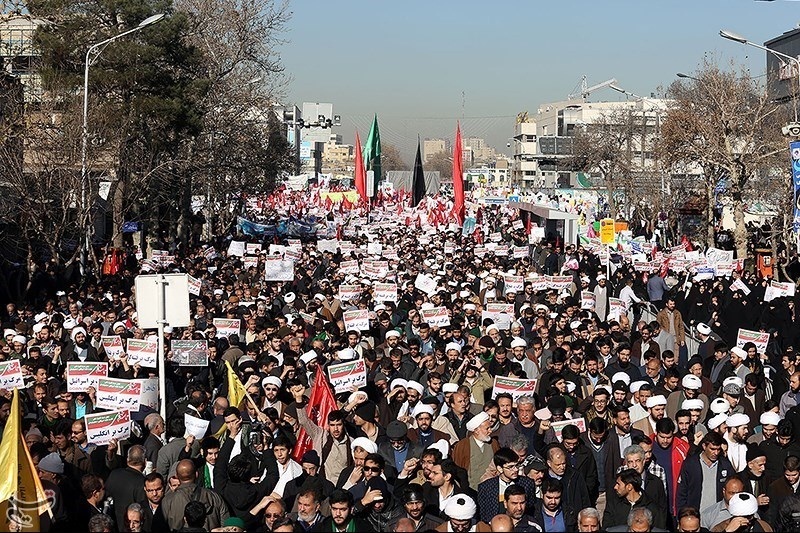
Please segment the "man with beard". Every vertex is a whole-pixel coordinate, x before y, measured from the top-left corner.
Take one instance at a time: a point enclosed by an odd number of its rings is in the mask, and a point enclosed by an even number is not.
[[[508,509],[508,503],[504,496],[506,489],[513,485],[519,485],[523,490],[523,494],[527,493],[529,496],[523,507],[523,514],[527,510],[532,511],[535,500],[535,487],[532,480],[519,475],[521,468],[518,454],[510,448],[500,448],[494,455],[494,464],[499,474],[480,483],[477,490],[477,502],[479,506],[481,520],[488,523],[492,517]]]
[[[725,437],[727,444],[727,456],[736,472],[740,472],[746,468],[747,464],[746,456],[747,454],[747,442],[748,426],[750,421],[748,416],[740,413],[736,413],[727,417],[725,424],[728,428]]]
[[[396,420],[401,416],[405,416],[408,412],[408,408],[406,400],[408,394],[406,390],[408,383],[405,379],[399,377],[392,380],[390,384],[390,391],[385,397],[381,398],[378,404],[379,414],[380,412],[379,423],[385,428],[392,421]]]
[[[517,399],[517,419],[509,422],[501,427],[498,433],[498,439],[501,446],[509,447],[513,438],[517,435],[524,435],[528,440],[528,449],[533,450],[536,438],[537,422],[534,416],[535,408],[535,402],[533,397],[529,396],[522,396]],[[499,417],[502,424],[504,408],[498,397],[498,403],[500,407]]]
[[[680,474],[677,495],[677,508],[690,507],[704,510],[722,499],[726,478],[734,473],[731,463],[722,453],[723,437],[712,431],[705,435],[700,445],[702,449],[702,453],[690,455],[684,462]]]
[[[646,435],[650,435],[654,433],[657,422],[665,417],[665,408],[668,400],[662,395],[657,395],[648,398],[645,405],[648,410],[648,417],[638,421],[632,425],[633,427],[641,431]]]
[[[578,510],[569,509],[565,506],[564,497],[565,488],[561,480],[554,478],[544,478],[542,486],[542,499],[537,501],[533,515],[533,521],[537,524],[540,531],[567,532],[576,530],[577,516]]]
[[[312,439],[313,448],[319,455],[323,466],[322,472],[326,479],[332,483],[336,483],[340,474],[344,469],[352,464],[352,455],[350,451],[351,440],[345,430],[345,423],[346,415],[344,411],[331,411],[327,417],[327,430],[323,429],[309,419],[305,409],[297,409],[298,421]]]
[[[638,366],[637,366],[631,362],[631,347],[626,343],[622,343],[617,346],[616,352],[617,356],[616,359],[609,364],[605,370],[606,375],[612,376],[618,372],[625,372],[630,378],[630,382],[634,382],[638,380],[642,377]]]
[[[591,397],[596,388],[601,385],[610,385],[610,381],[607,376],[599,371],[598,355],[594,353],[588,353],[584,359],[585,371],[580,375],[581,381],[582,398],[587,398]]]
[[[789,385],[790,390],[786,392],[781,396],[779,404],[779,413],[781,417],[784,417],[789,410],[798,404],[798,399],[800,399],[800,371],[796,371],[790,376]]]
[[[355,501],[354,510],[354,516],[363,519],[370,528],[371,531],[384,531],[388,529],[389,525],[401,518],[404,510],[397,505],[391,493],[385,480],[379,477],[374,477],[369,481],[365,495],[359,500]]]
[[[756,445],[752,444],[748,444],[746,457],[747,461],[747,466],[740,474],[744,482],[744,492],[755,495],[759,506],[759,515],[766,517],[770,504],[769,498],[767,494],[768,486],[765,482],[764,474],[766,463],[766,456],[762,450]]]
[[[674,417],[676,430],[675,436],[693,447],[695,443],[694,441],[695,437],[693,418],[692,413],[687,409],[680,409]],[[690,402],[693,400],[688,400],[686,401]]]
[[[430,405],[421,403],[416,406],[413,413],[417,428],[409,428],[407,435],[409,441],[423,449],[427,448],[434,443],[443,439],[449,442],[449,435],[431,427],[433,421],[434,409]]]
[[[401,334],[395,329],[389,329],[385,334],[385,342],[379,345],[375,348],[375,352],[383,354],[383,357],[389,357],[392,350],[397,349],[401,350],[402,354],[408,354],[408,348],[401,341]]]
[[[495,453],[500,447],[496,439],[491,437],[491,422],[487,413],[481,412],[470,420],[467,424],[467,429],[470,433],[469,437],[460,441],[454,446],[452,456],[454,462],[459,466],[467,471],[470,489],[476,490],[482,476],[490,466]]]
[[[277,397],[281,387],[282,387],[282,380],[276,376],[268,376],[262,379],[261,385],[264,390],[264,399],[262,403],[262,411],[268,408],[275,408],[279,416],[283,414],[284,404]]]
[[[325,518],[320,512],[320,495],[315,489],[305,489],[298,494],[297,499],[297,509],[296,518],[293,513],[289,515],[295,518],[298,524],[304,532],[314,531]]]
[[[426,504],[423,492],[422,486],[416,483],[411,483],[402,490],[400,498],[405,514],[401,515],[401,518],[406,518],[411,520],[414,525],[414,531],[426,531],[434,529],[444,522],[443,520],[431,514],[426,512]],[[396,521],[388,527],[394,528]]]
[[[666,410],[667,416],[674,419],[677,412],[680,409],[683,402],[688,399],[698,399],[703,401],[704,407],[703,411],[700,416],[701,419],[705,419],[706,409],[709,404],[709,398],[700,392],[702,385],[702,380],[698,377],[692,374],[688,374],[682,377],[681,384],[682,389],[670,393],[667,399],[667,405]]]
[[[379,453],[386,461],[388,467],[386,472],[388,480],[393,483],[398,472],[402,471],[407,460],[412,459],[419,459],[424,449],[418,445],[410,442],[407,437],[408,429],[405,423],[399,420],[394,420],[388,424],[386,431],[388,442],[384,442],[379,445]]]
[[[86,330],[82,327],[75,327],[70,334],[71,342],[65,348],[61,356],[62,361],[98,362],[99,360],[96,349],[90,344],[87,337]]]
[[[362,520],[354,517],[353,513],[354,503],[353,495],[349,492],[341,489],[336,489],[329,495],[329,504],[331,512],[331,516],[318,523],[312,531],[321,533],[338,532],[363,531],[371,531],[370,526]]]
[[[634,510],[644,508],[650,511],[653,517],[653,525],[662,528],[666,528],[666,509],[653,502],[643,490],[642,485],[642,477],[636,470],[629,468],[623,470],[616,475],[613,496],[609,497],[607,506],[603,518],[603,525],[604,529],[627,524],[629,514]]]
[[[789,420],[783,419],[777,425],[777,429],[775,435],[770,439],[763,442],[759,445],[766,455],[767,459],[765,473],[768,484],[783,477],[783,465],[787,456],[792,455],[800,457],[800,445],[794,439],[793,435],[794,427],[793,423]]]
[[[689,444],[684,440],[675,438],[675,424],[672,419],[664,417],[656,423],[655,441],[653,448],[653,455],[657,463],[664,468],[667,480],[667,495],[670,509],[673,516],[677,515],[678,509],[676,505],[677,493],[677,486],[682,466],[689,452]]]
[[[370,454],[377,454],[378,450],[377,445],[366,437],[359,437],[352,440],[350,447],[353,460],[353,464],[342,471],[337,480],[336,487],[339,488],[349,489],[358,483],[363,479],[363,468],[366,457]]]
[[[748,443],[751,443],[759,445],[764,442],[770,440],[777,433],[777,424],[780,422],[781,418],[779,414],[773,411],[767,411],[760,415],[759,419],[761,430],[748,438]]]
[[[513,531],[518,532],[530,532],[539,531],[539,528],[531,515],[527,514],[526,510],[530,509],[530,513],[534,512],[534,505],[529,505],[528,501],[529,499],[526,489],[518,484],[511,484],[505,490],[503,495],[505,503],[506,514],[512,521]],[[491,522],[491,518],[487,520],[483,522]],[[493,527],[492,531],[497,531]]]

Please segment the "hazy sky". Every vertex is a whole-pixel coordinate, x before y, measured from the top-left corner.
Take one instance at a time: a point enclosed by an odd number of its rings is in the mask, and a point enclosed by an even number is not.
[[[619,86],[638,95],[648,95],[673,82],[676,72],[692,73],[708,53],[724,64],[732,60],[746,64],[755,76],[765,72],[765,56],[762,51],[718,37],[719,29],[728,29],[760,44],[800,24],[800,2],[740,0],[594,0],[463,1],[431,0],[374,1],[347,0],[343,2],[292,0],[293,15],[282,51],[283,65],[293,78],[286,95],[289,102],[331,102],[344,123],[336,130],[351,144],[356,127],[364,141],[374,113],[378,115],[382,142],[397,145],[410,162],[418,137],[454,137],[456,121],[462,117],[462,135],[483,137],[496,148],[508,154],[507,137],[512,137],[516,113],[527,110],[533,115],[540,104],[564,99],[586,74],[589,86],[616,77]],[[589,100],[615,100],[625,97],[608,88],[594,93]]]

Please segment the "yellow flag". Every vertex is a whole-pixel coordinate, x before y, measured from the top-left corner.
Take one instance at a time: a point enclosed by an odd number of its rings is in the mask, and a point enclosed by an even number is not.
[[[21,431],[18,389],[14,389],[10,415],[4,429],[2,443],[0,443],[0,503],[0,523],[7,527],[10,521],[15,521],[21,531],[35,531],[40,530],[39,517],[46,512],[52,514],[49,503],[37,474]]]
[[[229,405],[238,408],[243,400],[246,396],[246,392],[243,385],[228,361],[225,361],[226,366],[228,371],[227,375],[228,385],[228,395]]]

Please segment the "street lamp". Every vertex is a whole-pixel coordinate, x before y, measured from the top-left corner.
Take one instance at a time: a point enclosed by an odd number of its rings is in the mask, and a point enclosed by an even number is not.
[[[795,66],[797,70],[798,91],[800,91],[800,59],[753,42],[738,34],[725,30],[720,30],[719,35],[724,38],[736,42],[754,47],[772,54],[784,63],[784,60],[791,61]],[[795,97],[794,113],[795,115],[795,124],[798,120],[798,114],[796,96]]]
[[[124,36],[138,31],[161,20],[165,15],[161,13],[150,16],[143,20],[135,27],[93,45],[87,50],[85,57],[83,104],[82,140],[81,149],[81,207],[85,209],[87,203],[88,185],[87,156],[88,134],[88,92],[89,70],[90,66],[101,54],[105,46],[118,39]],[[81,264],[85,272],[86,254],[88,247],[89,232],[87,230],[84,236],[83,249],[81,260]]]

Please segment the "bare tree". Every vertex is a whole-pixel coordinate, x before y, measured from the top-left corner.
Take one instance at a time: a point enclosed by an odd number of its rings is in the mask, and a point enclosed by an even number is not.
[[[722,178],[728,184],[725,193],[731,204],[734,218],[734,239],[738,258],[747,257],[747,232],[744,219],[745,195],[752,180],[758,176],[769,177],[773,168],[781,161],[785,151],[780,131],[780,108],[767,93],[766,87],[754,80],[745,68],[724,70],[711,60],[705,60],[688,83],[678,80],[670,86],[668,93],[673,102],[663,124],[660,151],[664,160],[674,167],[698,165],[704,170],[708,224],[712,223],[714,189]],[[709,244],[713,242],[713,237],[709,237]],[[764,195],[757,193],[753,197]]]
[[[381,147],[381,169],[384,174],[390,171],[405,171],[410,169],[410,166],[403,160],[399,150],[394,145],[383,143]]]

